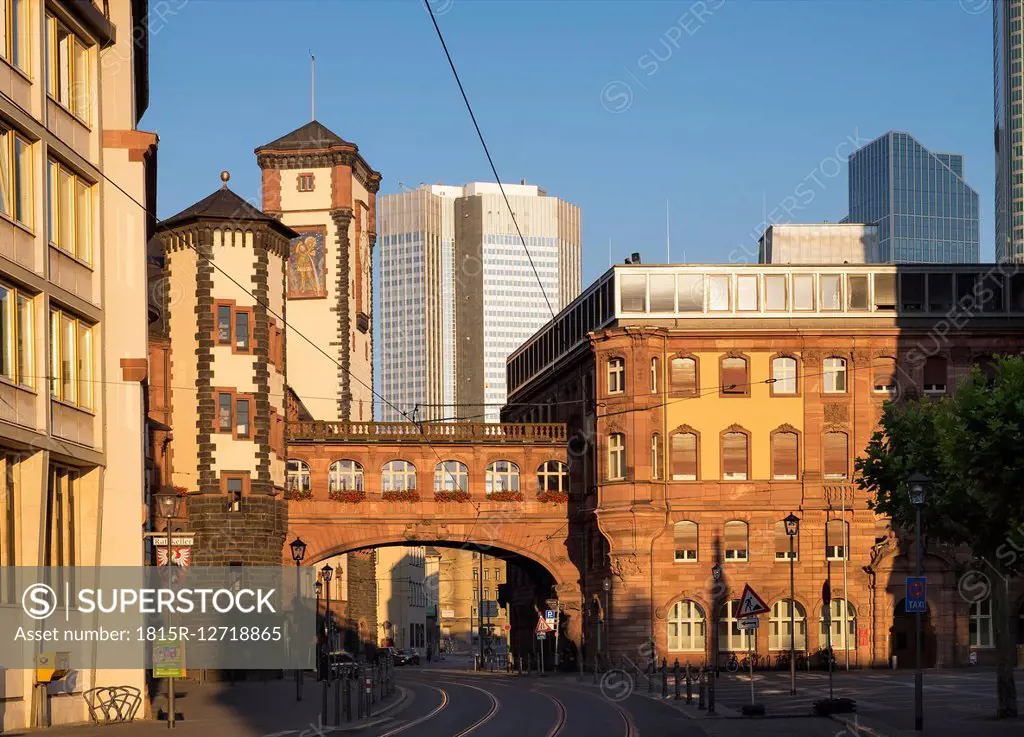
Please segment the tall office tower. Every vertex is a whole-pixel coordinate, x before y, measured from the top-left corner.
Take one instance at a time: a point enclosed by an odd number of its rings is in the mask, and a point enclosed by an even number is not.
[[[890,131],[854,152],[849,161],[849,223],[878,224],[879,261],[883,263],[935,262],[940,263],[973,263],[979,261],[979,195],[963,180],[963,157],[959,154],[930,152],[913,137],[905,133]]]
[[[288,384],[314,420],[369,420],[373,418],[372,323],[370,318],[372,298],[372,253],[376,237],[375,198],[382,177],[365,162],[356,145],[344,140],[315,120],[255,151],[262,172],[263,209],[299,233],[291,245],[286,277],[289,333],[286,360],[292,367]]]
[[[1024,261],[1024,127],[1022,123],[1024,119],[1024,79],[1022,75],[1022,55],[1024,51],[1024,36],[1022,32],[1022,18],[1024,14],[1024,0],[1001,0],[995,4],[993,12],[993,30],[994,134],[996,161],[996,185],[995,192],[996,236],[995,251],[997,261]]]
[[[505,185],[505,191],[529,251],[529,259],[497,183],[471,183],[464,186],[425,185],[416,190],[381,197],[380,313],[382,394],[406,414],[419,406],[416,419],[458,418],[496,421],[505,398],[505,358],[579,293],[581,281],[581,216],[579,208],[532,185]],[[397,410],[385,406],[380,416],[388,421],[402,418]]]

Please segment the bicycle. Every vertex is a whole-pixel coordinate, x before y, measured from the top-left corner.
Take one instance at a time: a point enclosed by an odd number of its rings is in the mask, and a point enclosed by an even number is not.
[[[735,654],[733,652],[730,656],[726,664],[726,668],[728,672],[733,673],[737,672],[740,668],[740,663]]]

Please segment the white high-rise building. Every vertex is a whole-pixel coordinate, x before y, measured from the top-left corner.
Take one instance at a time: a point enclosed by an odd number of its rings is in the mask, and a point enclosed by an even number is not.
[[[515,223],[497,183],[471,183],[464,186],[426,185],[412,191],[380,197],[380,392],[401,411],[411,414],[418,407],[415,419],[457,418],[496,422],[506,395],[505,358],[575,297],[581,289],[581,216],[579,208],[528,184],[503,186],[515,217]],[[402,419],[396,410],[385,406],[380,418],[387,420]],[[515,225],[518,224],[530,253],[528,257]]]

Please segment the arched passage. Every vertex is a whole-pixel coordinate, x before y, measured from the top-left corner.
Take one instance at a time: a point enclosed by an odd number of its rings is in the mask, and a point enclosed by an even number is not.
[[[900,599],[896,604],[892,614],[889,643],[889,655],[897,657],[897,668],[914,668],[916,663],[916,614],[907,613],[905,599]],[[922,642],[921,667],[930,668],[935,666],[937,650],[936,636],[932,614],[932,602],[928,601],[928,611],[921,614]]]

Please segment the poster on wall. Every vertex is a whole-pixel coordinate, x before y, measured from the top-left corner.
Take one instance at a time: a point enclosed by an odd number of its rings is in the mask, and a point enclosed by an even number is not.
[[[288,298],[323,298],[327,297],[326,276],[326,234],[321,230],[310,230],[306,231],[295,229],[301,234],[291,242],[288,270]]]

